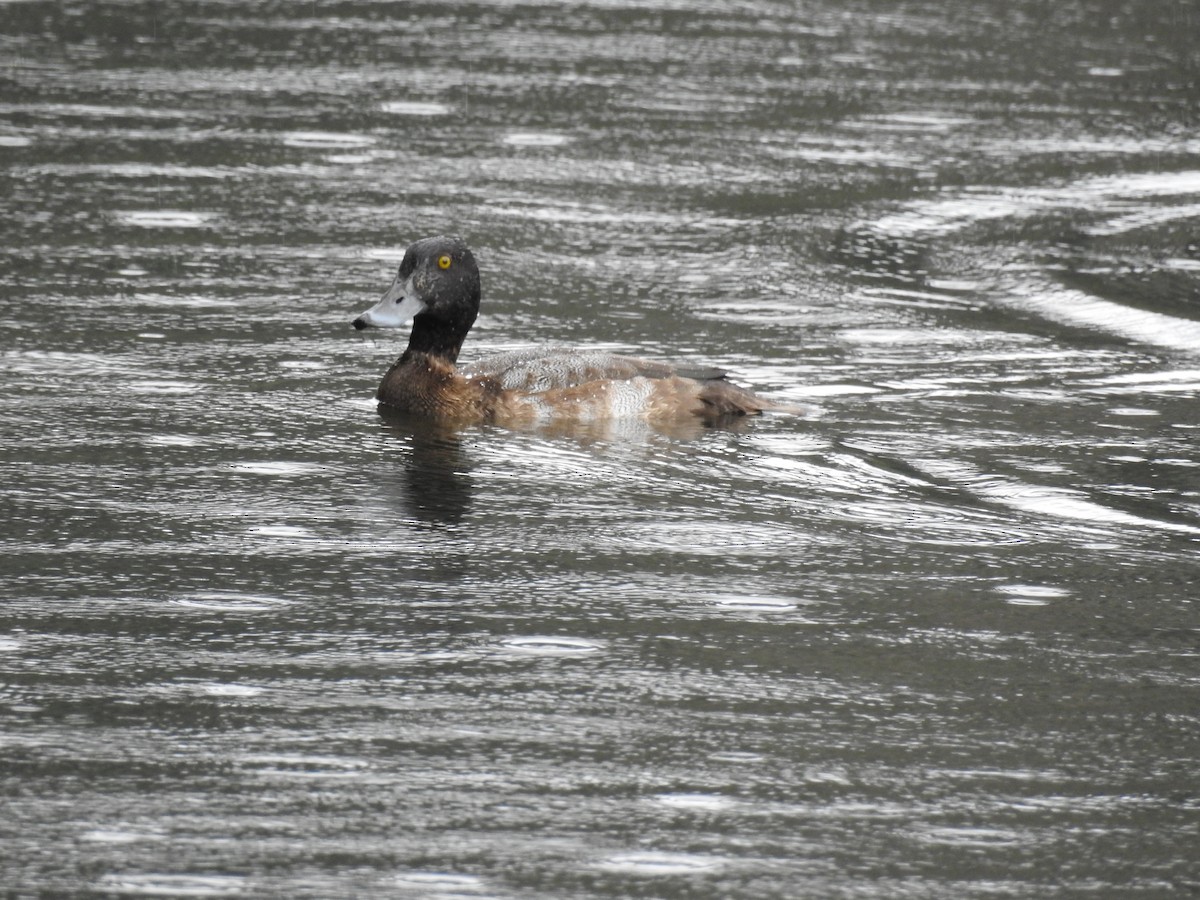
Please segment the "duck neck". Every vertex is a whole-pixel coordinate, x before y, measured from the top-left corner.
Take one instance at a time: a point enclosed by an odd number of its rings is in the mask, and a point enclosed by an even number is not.
[[[456,329],[444,321],[423,315],[417,315],[414,319],[409,342],[404,357],[409,358],[415,354],[421,354],[439,357],[448,360],[452,365],[457,359],[467,332]]]

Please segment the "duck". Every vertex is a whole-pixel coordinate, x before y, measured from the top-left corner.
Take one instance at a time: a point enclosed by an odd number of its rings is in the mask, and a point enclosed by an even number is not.
[[[475,257],[462,239],[451,234],[419,239],[407,247],[395,277],[379,302],[353,320],[354,329],[400,328],[412,320],[408,346],[383,377],[375,396],[381,408],[452,426],[491,424],[510,427],[583,424],[634,418],[651,425],[689,420],[712,426],[773,410],[793,411],[731,383],[720,369],[678,367],[667,363],[593,349],[556,346],[512,351],[484,357],[460,368],[457,363],[461,348],[480,310],[481,276]]]

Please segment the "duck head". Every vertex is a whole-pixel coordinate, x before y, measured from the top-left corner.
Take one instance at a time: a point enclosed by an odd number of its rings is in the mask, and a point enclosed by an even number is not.
[[[453,362],[466,335],[477,317],[480,300],[480,275],[473,254],[459,237],[444,235],[419,240],[408,247],[393,281],[378,303],[352,321],[355,329],[378,328],[401,328],[410,318],[414,324],[408,349],[448,355]]]

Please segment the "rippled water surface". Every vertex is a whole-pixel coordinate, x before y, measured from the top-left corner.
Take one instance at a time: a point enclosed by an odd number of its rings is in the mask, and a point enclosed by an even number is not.
[[[1200,887],[1200,556],[1200,15],[1191,2],[726,2],[196,3],[172,4],[0,2],[0,459],[0,786],[0,868],[6,896],[889,898],[1181,896]],[[538,343],[584,344],[728,369],[740,383],[811,411],[722,429],[446,432],[379,417],[371,395],[404,336],[354,333],[348,322],[380,295],[409,240],[449,230],[466,236],[483,266],[484,307],[463,358]]]

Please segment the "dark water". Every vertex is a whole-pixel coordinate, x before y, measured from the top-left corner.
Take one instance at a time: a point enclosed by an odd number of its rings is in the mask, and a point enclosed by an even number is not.
[[[949,898],[1182,896],[1200,889],[1200,231],[1200,13],[1192,2],[643,3],[348,3],[0,3],[0,459],[0,786],[0,874],[6,896]],[[401,338],[355,335],[348,323],[381,293],[407,241],[444,230],[464,234],[484,267],[484,309],[465,356],[543,342],[587,344],[729,368],[743,384],[814,411],[685,435],[620,428],[565,436],[478,428],[453,435],[380,419],[371,397]]]

